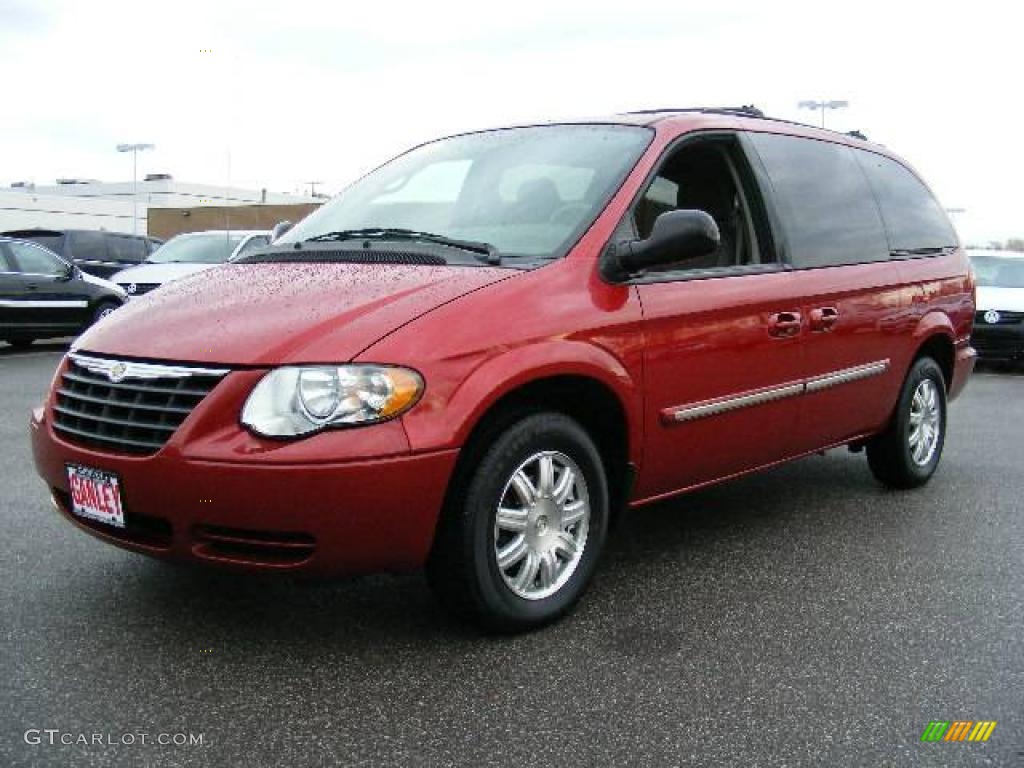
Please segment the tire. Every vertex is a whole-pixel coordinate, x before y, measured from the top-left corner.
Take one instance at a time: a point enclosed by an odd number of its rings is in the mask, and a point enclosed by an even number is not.
[[[909,372],[902,388],[895,412],[886,431],[869,440],[866,451],[869,466],[876,479],[890,488],[905,489],[918,487],[927,482],[934,473],[939,463],[944,444],[947,420],[947,407],[945,381],[941,368],[931,357],[923,357],[916,360]],[[919,420],[923,422],[921,428],[925,431],[915,430],[915,424]]]
[[[512,632],[543,626],[568,612],[586,590],[606,540],[609,515],[607,480],[600,454],[584,428],[567,416],[552,412],[538,412],[515,421],[482,446],[479,460],[455,478],[427,566],[427,579],[440,602],[449,610],[495,631]],[[533,503],[526,503],[533,491]]]
[[[104,300],[99,303],[94,311],[91,324],[97,323],[114,311],[122,306],[122,305],[116,302],[108,300]]]

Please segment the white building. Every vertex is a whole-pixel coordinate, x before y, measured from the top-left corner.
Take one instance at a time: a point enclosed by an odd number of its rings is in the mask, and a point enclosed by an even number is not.
[[[80,228],[146,234],[148,207],[179,207],[241,205],[264,203],[279,204],[322,202],[321,198],[211,185],[178,182],[165,175],[154,175],[137,183],[136,203],[133,203],[133,182],[101,182],[93,180],[62,180],[54,185],[17,184],[7,189],[0,189],[0,231],[39,227],[59,229]]]

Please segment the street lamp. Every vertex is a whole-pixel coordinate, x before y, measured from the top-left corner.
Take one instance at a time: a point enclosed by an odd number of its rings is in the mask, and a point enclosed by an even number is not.
[[[155,148],[154,144],[142,143],[136,143],[132,144],[117,144],[117,152],[131,152],[133,157],[133,184],[132,188],[133,216],[133,235],[137,233],[137,155],[139,151],[151,150]]]
[[[814,110],[820,110],[821,114],[821,127],[825,128],[825,111],[828,109],[838,109],[848,107],[849,102],[845,100],[818,101],[812,100],[799,101],[798,108],[802,108]]]

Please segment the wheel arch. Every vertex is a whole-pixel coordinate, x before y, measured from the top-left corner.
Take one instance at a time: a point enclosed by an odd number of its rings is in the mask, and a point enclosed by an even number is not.
[[[607,351],[582,342],[547,342],[532,349],[521,349],[498,357],[476,371],[451,398],[448,414],[463,414],[451,436],[461,450],[449,483],[448,501],[462,484],[486,445],[513,422],[530,412],[549,410],[565,414],[580,423],[594,441],[602,457],[609,480],[609,497],[614,511],[624,506],[641,456],[642,432],[641,425],[642,393],[624,366]],[[473,408],[464,407],[472,399]]]
[[[908,372],[915,362],[923,356],[930,356],[936,361],[942,370],[947,392],[952,388],[956,350],[954,327],[949,318],[943,313],[933,312],[922,318],[913,335],[915,351],[907,367]]]

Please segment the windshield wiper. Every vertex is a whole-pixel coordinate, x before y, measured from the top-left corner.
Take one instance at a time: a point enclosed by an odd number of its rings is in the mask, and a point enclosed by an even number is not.
[[[302,242],[334,242],[358,239],[370,239],[426,242],[455,248],[473,253],[493,266],[501,263],[500,253],[494,245],[485,242],[450,238],[442,235],[403,228],[364,228],[329,232],[308,238]]]

